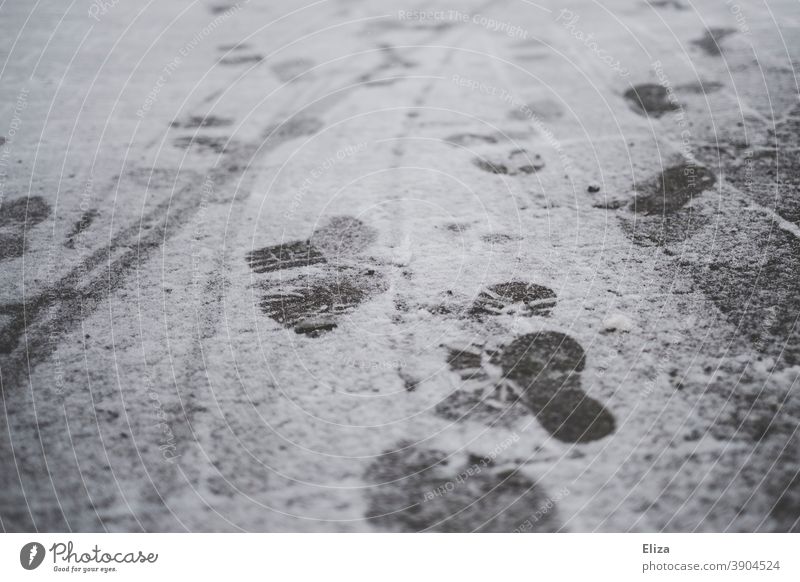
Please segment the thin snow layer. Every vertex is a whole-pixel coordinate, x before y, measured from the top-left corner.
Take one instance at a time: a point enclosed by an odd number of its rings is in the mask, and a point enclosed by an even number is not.
[[[619,331],[623,332],[632,331],[634,324],[630,317],[620,313],[615,313],[610,315],[603,320],[603,326],[606,331]]]
[[[10,58],[0,88],[5,119],[0,206],[2,433],[11,437],[0,449],[0,522],[5,530],[99,531],[796,531],[800,509],[797,384],[800,259],[797,146],[800,110],[792,65],[800,58],[796,28],[781,19],[797,7],[792,1],[770,2],[770,13],[749,9],[745,28],[724,2],[619,2],[579,2],[565,12],[555,3],[458,4],[458,11],[520,26],[518,32],[463,18],[435,20],[399,15],[397,2],[329,2],[304,11],[287,2],[210,5],[170,2],[146,9],[120,2],[104,12],[83,46],[80,41],[95,21],[83,12],[37,11],[11,50],[29,8],[18,2],[0,22]]]

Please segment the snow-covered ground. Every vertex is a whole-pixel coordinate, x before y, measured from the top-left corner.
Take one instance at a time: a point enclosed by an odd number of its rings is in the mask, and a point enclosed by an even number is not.
[[[0,5],[0,377],[0,523],[5,531],[788,531],[800,529],[800,400],[800,293],[800,106],[795,69],[800,55],[800,8],[795,0],[645,0],[582,1],[474,0],[438,4],[384,0],[132,2],[128,0],[7,1]]]

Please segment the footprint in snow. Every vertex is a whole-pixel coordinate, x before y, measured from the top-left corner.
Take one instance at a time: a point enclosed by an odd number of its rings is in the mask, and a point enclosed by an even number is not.
[[[25,249],[26,232],[36,225],[42,222],[50,215],[51,209],[50,205],[40,196],[29,196],[0,203],[0,260],[22,256]]]
[[[537,517],[526,531],[551,532],[558,530],[557,513],[552,502],[537,483],[519,472],[504,466],[497,466],[492,458],[470,455],[455,458],[442,451],[400,442],[394,451],[388,451],[380,455],[365,472],[365,480],[373,485],[367,491],[369,506],[365,516],[373,526],[383,531],[400,532],[511,532],[519,529],[520,524],[532,516]]]
[[[489,424],[512,422],[523,414],[519,406],[527,408],[553,437],[563,442],[583,443],[601,439],[615,431],[615,417],[600,403],[586,394],[581,387],[581,373],[585,366],[585,353],[579,343],[568,335],[553,330],[522,335],[509,343],[471,345],[462,349],[449,349],[447,359],[449,369],[460,377],[460,388],[436,406],[437,414],[451,420],[480,420]],[[516,281],[492,286],[480,293],[466,313],[478,322],[502,315],[548,317],[556,304],[556,294],[548,287]]]
[[[365,263],[359,255],[377,239],[377,232],[356,218],[342,216],[331,218],[326,225],[316,230],[309,239],[289,242],[257,249],[247,254],[246,259],[251,269],[257,274],[278,274],[258,284],[263,293],[259,303],[262,312],[275,321],[298,334],[314,337],[318,337],[337,328],[342,318],[370,298],[386,290],[385,279],[378,270]]]

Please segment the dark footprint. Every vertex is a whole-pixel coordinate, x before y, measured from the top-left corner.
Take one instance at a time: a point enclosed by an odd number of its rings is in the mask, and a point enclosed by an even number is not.
[[[519,524],[533,516],[539,516],[528,531],[553,532],[558,530],[556,509],[542,510],[554,504],[537,484],[518,472],[496,469],[491,458],[470,455],[463,464],[457,464],[443,452],[400,443],[397,451],[384,453],[365,471],[365,480],[375,484],[367,489],[369,506],[365,516],[377,529],[394,532],[511,532],[519,528]]]
[[[386,287],[382,278],[372,269],[360,270],[341,267],[323,277],[302,275],[286,282],[264,284],[265,294],[259,305],[265,314],[285,327],[293,329],[297,334],[317,337],[336,328],[340,317],[351,312],[368,298],[384,291]]]
[[[523,405],[510,399],[502,400],[488,397],[480,390],[458,390],[437,404],[434,410],[437,416],[452,422],[474,421],[489,426],[500,426],[511,428],[522,418],[531,416],[529,410]]]
[[[516,241],[519,239],[509,234],[501,233],[489,233],[481,236],[481,240],[489,244],[495,245],[504,244]]]
[[[630,205],[630,209],[636,213],[651,216],[655,215],[660,216],[671,214],[682,208],[695,197],[714,186],[716,179],[712,172],[702,166],[685,162],[663,171],[657,178],[641,185],[634,200]]]
[[[377,238],[377,231],[355,218],[347,216],[337,216],[329,219],[326,225],[315,230],[311,238],[310,242],[331,260],[335,258],[351,258],[367,249]]]
[[[324,263],[335,259],[352,258],[373,243],[377,237],[376,231],[354,217],[332,217],[324,227],[318,228],[307,241],[293,241],[263,248],[248,253],[246,257],[249,265],[257,274]]]
[[[507,175],[532,174],[544,168],[545,164],[543,160],[539,154],[529,154],[525,149],[517,149],[510,152],[506,157],[478,157],[473,159],[473,164],[485,171],[490,173]]]
[[[249,55],[229,55],[219,60],[219,64],[230,66],[236,65],[260,63],[265,58],[261,55],[255,54]]]
[[[508,397],[490,361],[493,354],[485,351],[478,346],[472,346],[466,349],[448,349],[447,362],[451,371],[458,374],[462,383],[460,388],[438,403],[435,409],[435,413],[446,420],[459,422],[468,420],[490,425],[512,426],[518,419],[529,415],[528,409],[519,403],[517,399]]]
[[[226,127],[233,124],[233,120],[229,118],[225,118],[212,115],[203,116],[193,115],[182,121],[173,121],[171,125],[176,128],[192,129],[220,127]]]
[[[506,425],[527,414],[527,409],[520,405],[520,399],[502,376],[501,370],[494,361],[499,353],[485,350],[480,346],[474,345],[466,349],[449,349],[447,359],[449,369],[460,376],[461,387],[438,404],[435,410],[438,415],[449,420],[473,420],[490,424],[498,423]],[[549,316],[556,303],[556,294],[547,287],[530,283],[516,281],[492,285],[480,293],[467,311],[468,316],[478,321],[504,314],[528,317],[537,316]]]
[[[451,370],[456,371],[464,381],[473,380],[484,381],[489,379],[489,376],[483,368],[483,359],[482,350],[474,349],[448,349],[447,362]]]
[[[209,11],[213,14],[217,15],[218,14],[222,14],[235,9],[238,9],[238,4],[217,4],[209,7]]]
[[[519,282],[509,282],[493,285],[480,293],[469,310],[469,315],[477,319],[482,319],[487,316],[492,316],[504,313],[511,313],[526,316],[548,316],[556,303],[556,294],[549,288],[531,283]]]
[[[265,292],[259,304],[263,312],[275,321],[299,334],[317,337],[336,328],[341,316],[351,312],[364,301],[386,289],[384,278],[373,268],[359,266],[358,255],[377,239],[377,232],[357,219],[345,216],[331,218],[326,225],[316,230],[308,240],[290,242],[263,248],[248,253],[246,259],[253,272],[260,273],[280,272],[301,267],[319,266],[319,271],[299,275],[287,280],[268,280],[259,285]]]
[[[510,381],[514,389],[519,391],[521,401],[531,409],[543,427],[559,440],[570,443],[583,443],[601,439],[614,432],[616,423],[613,415],[598,402],[585,394],[581,388],[580,374],[585,364],[584,349],[572,338],[562,333],[549,331],[521,336],[494,356],[493,363],[502,367],[504,380]]]
[[[659,8],[671,8],[677,10],[686,10],[688,7],[678,0],[648,0],[648,4],[654,7]]]
[[[646,83],[635,86],[624,93],[624,97],[636,112],[644,116],[648,116],[657,118],[669,112],[677,110],[680,108],[679,104],[672,98],[666,88],[660,84]]]
[[[366,86],[371,88],[378,87],[383,87],[392,86],[403,79],[399,77],[391,78],[373,79],[370,74],[365,74],[358,78],[358,82],[362,83]]]
[[[494,144],[498,142],[498,138],[493,135],[488,135],[469,133],[461,133],[448,136],[443,141],[453,144],[462,146],[482,143],[487,143]]]
[[[262,248],[248,253],[246,257],[249,265],[253,271],[258,274],[297,267],[307,266],[326,262],[324,255],[309,241],[293,241],[288,243]]]
[[[176,138],[173,142],[176,148],[187,149],[194,146],[198,151],[209,152],[216,154],[223,154],[230,142],[229,137],[218,137],[210,136],[196,135],[194,136],[187,136]]]
[[[670,243],[680,243],[693,235],[709,220],[698,211],[686,205],[703,192],[712,188],[717,181],[713,173],[703,166],[685,162],[669,168],[653,179],[638,186],[636,197],[629,205],[629,209],[638,216],[634,219],[621,216],[620,221],[623,228],[634,243],[641,246],[663,246]]]
[[[722,50],[720,46],[721,41],[728,36],[736,32],[737,29],[716,27],[708,28],[703,37],[692,42],[699,47],[710,56],[719,56],[722,54]]]
[[[22,256],[24,252],[26,231],[45,220],[50,214],[51,210],[50,206],[41,196],[31,196],[0,203],[0,260],[10,258]]]

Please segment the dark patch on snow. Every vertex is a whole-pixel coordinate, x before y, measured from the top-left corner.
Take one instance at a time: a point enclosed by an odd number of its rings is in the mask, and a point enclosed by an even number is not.
[[[647,0],[648,4],[654,7],[659,8],[670,8],[676,10],[686,10],[687,6],[679,0]]]
[[[213,14],[221,14],[233,9],[239,5],[235,4],[216,4],[209,7],[209,11]]]
[[[622,228],[635,244],[642,246],[663,246],[684,241],[698,232],[709,220],[707,216],[699,210],[687,205],[703,192],[714,187],[717,179],[712,172],[703,166],[688,162],[684,162],[665,170],[659,175],[650,180],[638,185],[636,198],[627,205],[636,216],[620,216],[620,224]]]
[[[649,83],[644,83],[631,88],[624,93],[624,97],[635,111],[643,116],[660,117],[666,113],[680,109],[679,105],[670,100],[668,90],[663,86],[659,84]]]
[[[630,207],[632,211],[647,216],[662,216],[674,213],[685,206],[695,197],[714,186],[717,178],[705,167],[686,162],[666,169],[654,179],[639,186],[636,197],[631,203]]]
[[[468,379],[487,379],[488,377],[482,370],[482,356],[480,352],[476,352],[464,350],[449,349],[446,360],[451,370],[457,371],[461,372],[463,378]]]
[[[530,411],[523,405],[514,399],[498,400],[493,398],[494,394],[487,394],[481,390],[458,389],[436,405],[435,412],[437,416],[452,422],[461,422],[468,421],[477,422],[489,426],[498,426],[511,427],[521,418],[530,417]]]
[[[494,144],[498,142],[497,137],[493,135],[487,135],[471,133],[461,133],[457,134],[454,134],[444,138],[444,141],[453,144],[462,146],[479,143],[489,143]]]
[[[325,126],[323,121],[315,117],[296,115],[279,124],[268,127],[263,133],[265,139],[270,140],[285,140],[304,136],[313,135],[322,130]]]
[[[254,64],[259,63],[265,58],[261,55],[257,54],[252,54],[248,55],[232,55],[224,57],[218,61],[220,65],[233,66],[247,64]]]
[[[205,152],[211,152],[215,154],[223,154],[231,141],[228,137],[222,137],[199,135],[176,138],[173,143],[177,147],[183,149],[194,147],[200,151]]]
[[[482,319],[487,316],[497,315],[512,308],[514,314],[526,316],[548,316],[556,304],[556,295],[550,288],[530,283],[516,281],[492,285],[480,293],[469,310],[469,315],[477,319]]]
[[[30,227],[43,221],[50,215],[51,209],[49,204],[40,196],[32,196],[28,197],[18,198],[0,203],[0,227],[13,226],[25,226]]]
[[[369,506],[365,517],[379,530],[397,532],[512,532],[529,517],[540,512],[542,516],[533,522],[531,531],[550,532],[557,530],[557,513],[555,509],[542,513],[541,508],[547,503],[548,497],[535,482],[517,472],[498,471],[490,459],[470,454],[463,464],[457,464],[442,451],[423,448],[400,442],[397,450],[383,453],[365,472],[365,479],[373,485],[367,489]]]
[[[481,240],[487,243],[492,244],[503,244],[517,240],[516,237],[503,233],[489,233],[491,234],[486,234],[481,237]]]
[[[307,266],[326,262],[324,255],[309,241],[292,241],[255,250],[247,254],[246,258],[251,269],[257,273],[263,273],[303,266]]]
[[[572,443],[589,442],[603,438],[614,432],[616,425],[615,417],[600,403],[587,395],[581,388],[580,372],[585,368],[585,352],[576,340],[563,333],[549,331],[540,333],[527,334],[513,341],[494,358],[495,363],[502,367],[505,378],[513,381],[521,392],[521,400],[533,411],[541,425],[559,440]]]
[[[736,32],[736,29],[719,27],[711,27],[705,31],[703,37],[692,42],[699,47],[707,54],[711,56],[719,56],[723,53],[720,44],[724,38]]]
[[[81,218],[73,225],[72,229],[68,235],[66,240],[64,246],[71,249],[74,248],[76,238],[87,229],[91,226],[95,219],[99,216],[99,212],[95,209],[90,209],[82,214]]]
[[[173,121],[171,125],[176,128],[193,129],[203,128],[226,127],[233,124],[233,119],[210,115],[205,116],[193,115],[182,121]]]
[[[0,260],[22,256],[25,248],[26,231],[45,220],[50,215],[51,209],[49,204],[40,196],[29,196],[6,201],[0,204]]]
[[[531,154],[523,149],[517,149],[512,151],[506,156],[479,157],[473,158],[473,164],[484,171],[495,174],[511,175],[530,174],[537,172],[545,167],[545,163],[539,154]]]
[[[299,334],[317,337],[336,328],[342,315],[351,312],[366,299],[386,289],[384,279],[375,269],[358,265],[357,255],[377,239],[377,231],[356,218],[345,216],[331,217],[326,224],[315,231],[308,240],[283,243],[252,251],[245,258],[256,273],[266,273],[316,265],[323,266],[321,271],[297,276],[290,279],[269,280],[260,284],[265,293],[258,305],[267,316]]]
[[[377,231],[360,220],[349,216],[337,216],[329,219],[325,225],[317,229],[311,236],[310,241],[317,248],[327,257],[329,261],[333,261],[340,257],[346,257],[363,251],[377,239]]]
[[[262,286],[266,291],[259,305],[265,314],[285,327],[292,329],[298,334],[317,337],[336,328],[342,316],[353,311],[356,307],[373,295],[385,290],[384,280],[375,273],[370,274],[364,270],[339,267],[320,276],[314,275],[301,275],[288,281],[267,282]]]

